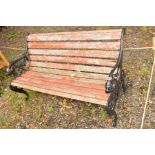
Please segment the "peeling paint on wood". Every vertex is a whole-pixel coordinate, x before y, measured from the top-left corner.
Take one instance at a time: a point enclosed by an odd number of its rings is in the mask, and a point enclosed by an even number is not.
[[[116,40],[120,39],[121,35],[121,31],[123,30],[117,29],[115,30],[106,30],[90,31],[86,31],[70,32],[57,32],[51,33],[35,34],[30,34],[28,37],[28,41],[63,41],[74,40],[72,41],[85,40],[83,41],[88,40]]]
[[[67,70],[54,69],[50,68],[33,67],[30,67],[29,70],[32,71],[33,71],[46,74],[51,74],[51,76],[54,75],[67,76],[79,78],[84,78],[89,79],[100,80],[105,81],[107,79],[107,75],[105,74],[90,73],[84,72],[71,71]]]
[[[52,68],[58,69],[69,70],[74,70],[78,72],[88,72],[101,73],[106,74],[111,73],[109,72],[113,69],[109,67],[105,67],[89,66],[81,65],[71,64],[67,64],[55,63],[39,62],[31,61],[30,64],[31,67],[37,67]]]
[[[28,48],[33,49],[95,49],[112,50],[118,50],[120,47],[120,43],[119,41],[117,42],[28,42]]]
[[[102,58],[117,59],[118,57],[118,53],[120,52],[116,51],[111,51],[95,50],[60,50],[44,49],[29,49],[28,51],[30,55],[41,55],[56,56],[66,56],[81,57],[87,57],[98,58]]]
[[[105,66],[114,67],[115,63],[116,65],[116,60],[115,62],[111,60],[101,59],[97,59],[85,58],[81,58],[77,57],[79,58],[75,57],[77,58],[69,57],[65,57],[49,56],[43,56],[45,55],[40,56],[30,55],[30,57],[29,57],[31,61],[36,61],[47,62],[51,62],[68,63],[81,64],[92,65],[96,65]]]
[[[49,94],[59,96],[73,99],[82,101],[86,102],[95,103],[93,104],[107,105],[107,100],[105,101],[106,100],[101,100],[89,97],[82,96],[73,94],[68,94],[70,93],[55,91],[57,90],[48,89],[43,86],[42,86],[39,88],[38,84],[34,84],[28,85],[30,84],[24,83],[12,82],[12,85],[19,87],[20,87],[33,90],[35,91],[39,91],[40,92]]]

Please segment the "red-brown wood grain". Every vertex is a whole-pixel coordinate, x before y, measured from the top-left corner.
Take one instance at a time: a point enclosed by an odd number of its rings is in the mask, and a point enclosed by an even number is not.
[[[86,31],[70,32],[60,32],[46,33],[30,34],[28,37],[28,41],[60,41],[75,40],[73,41],[82,40],[114,40],[112,39],[116,40],[121,38],[121,34],[122,30],[120,29],[116,29],[114,30],[102,30],[90,31]]]
[[[44,93],[58,96],[69,98],[82,101],[86,102],[95,103],[93,104],[107,105],[107,100],[103,100],[103,99],[100,100],[95,98],[83,96],[73,94],[65,93],[67,92],[62,92],[54,90],[48,88],[48,89],[43,86],[45,85],[41,86],[37,85],[39,84],[24,83],[18,81],[16,82],[12,82],[12,85],[19,87],[28,89]]]
[[[103,86],[102,89],[95,89],[95,91],[93,87],[83,87],[84,85],[78,86],[78,84],[74,83],[73,85],[69,85],[62,82],[59,82],[61,80],[57,80],[58,82],[53,82],[47,81],[43,79],[37,79],[30,77],[18,77],[11,83],[19,83],[24,85],[33,86],[37,86],[39,88],[43,88],[48,90],[54,90],[58,92],[62,92],[76,95],[88,97],[97,99],[102,100],[107,100],[109,96],[109,94],[105,93],[104,88]],[[87,83],[86,85],[87,86]]]
[[[119,52],[117,51],[111,51],[95,50],[58,50],[52,49],[54,50],[50,49],[29,49],[28,51],[30,55],[41,55],[56,56],[63,56],[78,57],[85,57],[98,58],[102,58],[117,59],[118,57]]]
[[[33,49],[95,49],[112,50],[118,50],[120,47],[120,43],[119,41],[115,42],[103,42],[99,41],[101,42],[28,42],[28,48]]]
[[[107,75],[105,74],[89,73],[85,72],[81,72],[66,70],[54,69],[50,68],[34,67],[30,67],[29,70],[32,71],[33,71],[46,74],[58,75],[59,77],[59,75],[62,76],[67,76],[79,78],[93,79],[96,80],[103,80],[103,81],[107,79]]]
[[[104,59],[100,59],[94,58],[96,59],[90,58],[81,58],[77,57],[79,58],[75,57],[62,57],[58,56],[60,57],[54,56],[47,56],[41,55],[43,56],[30,55],[30,57],[29,57],[31,61],[37,61],[50,62],[69,63],[79,64],[94,65],[106,66],[110,67],[114,67],[116,63],[116,61],[108,60]]]
[[[97,80],[82,78],[70,77],[68,76],[54,75],[40,73],[36,72],[28,71],[24,73],[20,76],[23,78],[27,78],[32,79],[45,81],[50,83],[52,82],[63,83],[67,85],[71,85],[72,87],[72,85],[84,87],[96,89],[100,89],[103,90],[103,89],[105,82],[104,80]]]
[[[109,72],[113,69],[109,67],[92,66],[81,65],[71,64],[53,63],[43,62],[30,61],[30,65],[31,67],[34,66],[34,67],[38,66],[36,67],[49,68],[61,69],[68,70],[75,70],[79,72],[88,72],[101,73],[106,74],[111,73]]]

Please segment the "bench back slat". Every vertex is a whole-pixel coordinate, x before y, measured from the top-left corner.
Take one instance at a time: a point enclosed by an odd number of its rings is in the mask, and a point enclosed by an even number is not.
[[[103,30],[89,31],[85,31],[71,32],[67,32],[47,33],[31,34],[28,36],[28,41],[64,41],[71,40],[76,41],[81,40],[85,41],[83,40],[119,40],[121,36],[121,31],[123,30],[119,29],[115,29],[117,30]]]
[[[99,41],[101,42],[28,42],[28,48],[33,49],[93,49],[110,50],[119,50],[120,48],[120,41],[114,42],[103,42]]]
[[[117,63],[116,62],[112,60],[103,59],[99,59],[95,58],[97,59],[90,58],[70,57],[50,56],[45,56],[41,55],[41,56],[30,55],[30,60],[33,61],[43,61],[48,62],[67,63],[81,64],[92,65],[98,65],[102,66],[115,67],[113,66]]]
[[[83,72],[87,72],[100,73],[107,74],[113,69],[110,67],[105,67],[91,66],[81,65],[69,64],[53,63],[43,62],[31,61],[30,64],[30,66],[36,67],[49,68],[57,69],[68,70],[72,70],[80,72],[83,71]]]
[[[90,73],[84,72],[80,72],[68,70],[52,69],[53,68],[48,69],[50,68],[33,67],[30,67],[29,70],[42,73],[49,74],[61,75],[62,77],[62,75],[67,76],[79,78],[83,78],[90,79],[100,80],[104,81],[107,77],[108,76],[104,74]]]
[[[28,51],[30,55],[41,55],[56,56],[62,56],[77,57],[83,57],[98,58],[104,58],[113,59],[117,59],[118,57],[119,52],[117,51],[111,51],[95,50],[59,50],[43,49],[29,49],[29,51]]]
[[[80,77],[76,78],[78,77],[63,75],[65,74],[60,75],[62,74],[56,75],[58,74],[50,74],[48,71],[48,74],[42,73],[37,72],[37,75],[36,72],[32,71],[27,71],[27,72],[22,75],[22,76],[27,77],[27,76],[30,77],[37,78],[41,77],[46,79],[48,77],[54,79],[58,79],[67,84],[73,84],[74,82],[78,82],[80,85],[80,81],[82,83],[88,84],[86,83],[90,84],[87,86],[91,86],[93,84],[94,87],[94,83],[96,88],[93,89],[97,89],[98,88],[99,90],[98,85],[103,86],[103,81],[104,81],[103,79],[105,78],[101,77],[100,79],[92,79]]]

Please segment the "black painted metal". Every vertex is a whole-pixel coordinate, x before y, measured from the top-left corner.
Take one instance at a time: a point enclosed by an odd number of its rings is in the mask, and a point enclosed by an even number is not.
[[[119,57],[115,66],[110,73],[107,81],[105,85],[105,89],[107,93],[110,93],[110,97],[109,98],[108,103],[105,109],[108,112],[106,113],[112,117],[112,125],[115,127],[117,124],[117,115],[115,111],[116,104],[120,91],[121,87],[125,93],[126,88],[125,83],[125,74],[123,69],[122,68],[123,52],[123,40],[124,30],[122,30],[121,39],[120,38],[121,45],[120,43]]]
[[[6,74],[9,75],[13,74],[14,78],[18,76],[23,73],[23,72],[27,70],[27,63],[29,59],[28,60],[27,40],[27,36],[26,38],[26,50],[24,54],[10,63],[11,64],[7,67],[6,72]],[[29,96],[27,92],[24,90],[22,89],[24,88],[19,88],[11,85],[9,86],[11,90],[16,92],[25,94],[26,96],[26,100],[28,100]]]
[[[13,74],[15,78],[16,77],[19,76],[21,74],[25,71],[26,71],[28,66],[27,66],[29,58],[28,57],[27,41],[27,36],[26,35],[25,48],[25,52],[18,58],[12,61],[9,66],[8,66],[6,70],[6,74],[9,75]]]
[[[24,90],[22,89],[24,88],[19,88],[11,85],[9,86],[11,90],[16,92],[25,94],[26,96],[26,100],[30,99],[29,98],[29,94]]]

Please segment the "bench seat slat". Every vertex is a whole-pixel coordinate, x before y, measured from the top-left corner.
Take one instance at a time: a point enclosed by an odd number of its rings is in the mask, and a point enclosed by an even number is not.
[[[100,73],[106,74],[111,73],[109,72],[113,69],[109,67],[92,66],[80,65],[72,64],[68,64],[54,63],[42,62],[30,61],[30,66],[33,67],[31,66],[36,67],[51,68],[59,69],[68,70],[76,70],[77,72],[81,72],[81,71],[85,72],[89,72]]]
[[[103,42],[99,41],[101,42],[28,42],[28,48],[33,49],[96,49],[113,50],[118,50],[120,47],[120,43],[119,41],[115,42]]]
[[[30,67],[29,70],[31,71],[35,71],[40,73],[49,74],[61,76],[67,76],[79,78],[93,79],[96,80],[107,80],[107,75],[103,74],[90,73],[82,72],[73,71],[65,70],[54,69],[34,67]]]
[[[102,88],[101,86],[100,89],[95,89],[94,90],[95,84],[93,88],[91,87],[87,87],[87,83],[86,85],[86,87],[84,83],[79,86],[78,87],[78,83],[75,83],[71,85],[67,83],[65,83],[60,80],[54,80],[53,79],[54,83],[50,81],[52,81],[52,79],[47,79],[49,78],[43,79],[39,79],[35,80],[37,79],[30,77],[18,77],[15,81],[12,82],[16,82],[16,80],[20,83],[20,82],[22,83],[26,82],[24,83],[31,83],[28,85],[34,84],[32,83],[40,85],[41,87],[50,88],[58,91],[63,92],[74,94],[81,95],[84,93],[84,96],[100,99],[105,99],[108,95],[109,97],[109,95],[105,93],[104,84]]]
[[[95,89],[99,89],[103,90],[103,89],[105,82],[104,80],[95,80],[93,79],[79,78],[66,76],[56,75],[41,73],[31,71],[27,71],[27,72],[22,74],[21,77],[32,78],[36,79],[37,80],[41,80],[39,79],[51,82],[59,82],[64,83],[70,85],[75,85],[82,86],[86,87]]]
[[[81,57],[87,57],[98,58],[102,58],[117,59],[118,57],[119,52],[117,51],[111,51],[95,50],[59,50],[43,49],[29,49],[28,52],[31,55],[42,55],[57,56],[66,56]]]
[[[121,35],[121,31],[123,30],[117,29],[115,30],[102,30],[90,31],[86,31],[70,32],[64,32],[50,33],[46,33],[40,34],[42,33],[34,34],[30,34],[28,37],[28,41],[60,41],[75,40],[73,41],[80,40],[107,40],[120,39]]]
[[[60,62],[67,63],[76,63],[80,64],[93,65],[99,65],[103,66],[114,67],[116,63],[116,61],[109,60],[103,59],[99,59],[87,58],[67,57],[50,56],[46,56],[42,55],[43,56],[30,55],[30,60],[33,61],[38,61],[51,62],[55,62],[62,63]]]
[[[76,95],[63,92],[56,91],[51,89],[47,89],[43,87],[38,85],[39,84],[30,84],[32,85],[25,83],[12,82],[12,85],[19,87],[20,87],[36,91],[48,94],[59,96],[73,99],[82,101],[87,102],[93,103],[95,104],[106,105],[107,103],[108,102],[104,100],[94,99],[96,98],[91,98],[83,96]]]
[[[84,83],[80,83],[76,82],[72,83],[67,83],[68,81],[65,82],[59,79],[52,80],[54,79],[50,78],[38,78],[37,80],[31,76],[32,77],[28,77],[24,76],[22,77],[18,77],[12,82],[15,83],[21,83],[31,85],[35,84],[43,88],[56,90],[57,91],[64,92],[72,94],[75,94],[83,96],[83,92],[84,94],[84,96],[93,98],[105,100],[109,95],[110,94],[106,94],[104,90],[104,86],[100,85],[90,84],[90,87],[88,84]],[[101,89],[95,89],[95,86],[98,86],[96,87]]]

